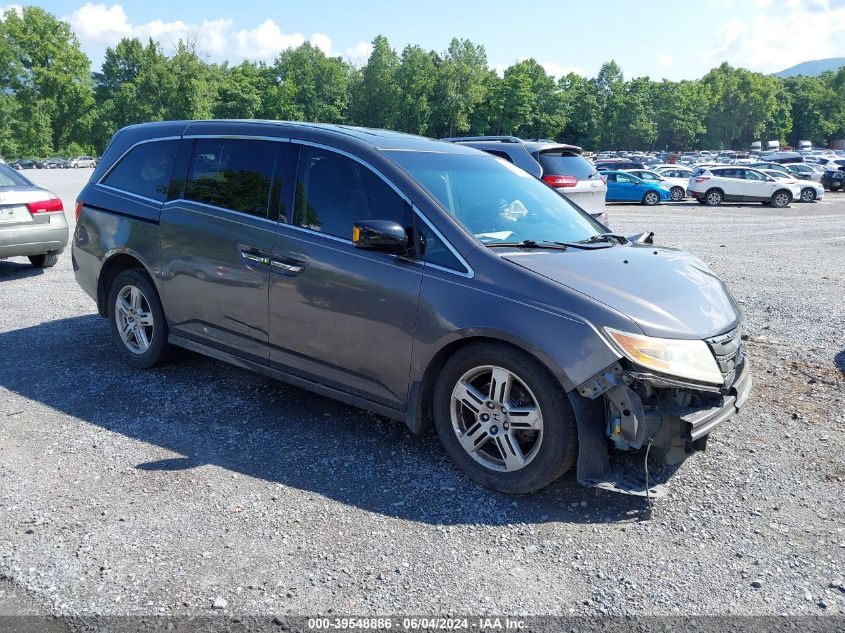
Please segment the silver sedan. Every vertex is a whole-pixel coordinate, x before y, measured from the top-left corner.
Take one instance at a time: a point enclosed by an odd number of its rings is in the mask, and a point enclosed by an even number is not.
[[[0,259],[19,256],[28,257],[32,265],[39,268],[51,267],[57,263],[60,254],[68,243],[69,232],[68,223],[61,200],[56,195],[35,185],[25,177],[6,165],[0,165]]]

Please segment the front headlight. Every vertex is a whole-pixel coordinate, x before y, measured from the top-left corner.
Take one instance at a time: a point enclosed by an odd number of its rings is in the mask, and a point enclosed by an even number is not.
[[[619,351],[626,357],[637,365],[670,375],[713,384],[720,384],[724,382],[715,359],[708,345],[701,340],[665,339],[623,332],[610,328],[604,329]]]

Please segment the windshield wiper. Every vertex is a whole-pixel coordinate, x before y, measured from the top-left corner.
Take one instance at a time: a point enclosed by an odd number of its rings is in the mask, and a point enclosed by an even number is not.
[[[538,241],[532,240],[524,240],[520,242],[501,242],[485,243],[485,247],[506,247],[530,249],[540,248],[544,248],[561,250],[565,250],[571,245],[561,242],[557,242],[542,240]]]
[[[626,245],[629,241],[626,237],[619,235],[608,233],[596,235],[584,240],[579,241],[580,244],[589,244],[605,242],[622,245]]]

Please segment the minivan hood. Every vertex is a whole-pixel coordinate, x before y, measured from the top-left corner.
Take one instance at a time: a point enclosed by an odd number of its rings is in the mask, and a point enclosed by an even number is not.
[[[700,339],[716,335],[735,327],[741,317],[741,312],[724,284],[700,259],[683,251],[650,245],[632,244],[630,245],[585,250],[571,248],[565,251],[547,250],[509,252],[500,255],[507,260],[605,304],[633,320],[646,335],[668,338]]]

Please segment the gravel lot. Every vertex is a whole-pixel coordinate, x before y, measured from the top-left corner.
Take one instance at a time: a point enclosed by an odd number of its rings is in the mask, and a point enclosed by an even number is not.
[[[816,614],[845,612],[845,434],[845,194],[828,194],[823,202],[777,211],[760,205],[711,209],[690,202],[651,208],[617,205],[610,208],[612,224],[619,233],[655,230],[657,243],[686,248],[703,258],[726,280],[746,312],[755,388],[743,414],[713,434],[708,451],[687,461],[670,481],[670,492],[643,521],[643,501],[579,487],[571,473],[542,493],[516,498],[490,492],[465,479],[450,464],[433,436],[416,440],[404,426],[193,354],[154,372],[137,372],[118,361],[92,301],[75,285],[68,250],[55,268],[37,274],[21,258],[0,264],[0,613],[127,614],[501,613],[506,614]],[[68,216],[89,171],[25,172],[62,196]]]

